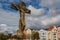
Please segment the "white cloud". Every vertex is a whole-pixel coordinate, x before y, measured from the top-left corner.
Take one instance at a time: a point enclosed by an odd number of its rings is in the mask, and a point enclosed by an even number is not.
[[[42,22],[42,26],[43,24],[44,26],[56,24],[60,22],[59,19],[60,21],[60,15],[57,16],[49,18],[48,17],[40,22]]]
[[[41,0],[41,3],[39,4],[40,6],[49,8],[49,10],[47,14],[46,16],[45,14],[45,16],[40,19],[42,19],[41,24],[44,26],[56,24],[60,23],[59,19],[60,21],[60,0]]]
[[[13,24],[17,25],[18,23],[19,18],[19,14],[17,13],[7,11],[0,9],[0,24],[3,23],[11,25],[15,25]]]
[[[57,10],[53,9],[49,9],[48,16],[52,17],[53,16],[60,15],[60,9],[55,9]]]
[[[51,14],[50,16],[47,15],[39,17],[35,17],[31,16],[30,18],[28,17],[26,21],[27,26],[29,26],[29,29],[31,25],[33,29],[34,28],[35,30],[35,28],[39,29],[42,28],[46,28],[50,26],[48,25],[55,25],[60,23],[60,15],[56,15],[51,17]],[[33,25],[34,25],[34,26],[33,27]]]
[[[49,25],[56,24],[60,23],[59,18],[60,20],[60,12],[58,8],[58,10],[52,9],[49,8],[48,14],[43,16],[39,16],[45,13],[47,11],[43,8],[37,9],[30,5],[30,6],[27,8],[31,10],[31,15],[27,16],[26,17],[26,27],[29,28],[31,27],[29,26],[35,25],[35,26],[31,28],[39,28],[39,29],[43,27],[46,28],[48,24]],[[8,25],[16,25],[18,27],[19,14],[20,13],[15,12],[17,13],[7,11],[0,9],[0,24],[3,23]],[[11,31],[11,29],[15,29],[13,27],[15,26],[12,26],[9,31]],[[50,3],[50,5],[51,5],[51,4]],[[11,26],[9,26],[9,27],[10,27]]]
[[[0,26],[8,26],[5,24],[1,24]]]
[[[31,16],[28,16],[26,19],[28,20],[26,21],[27,23],[26,22],[27,26],[29,26],[35,25],[36,27],[32,27],[32,28],[36,28],[37,27],[38,29],[41,28],[47,28],[49,24],[50,25],[55,25],[59,23],[60,23],[59,19],[60,21],[60,9],[50,9],[49,7],[49,10],[46,15],[42,16],[39,15],[42,15],[44,12],[43,11],[46,11],[44,10],[41,12],[40,11],[42,10],[36,9],[30,5],[28,8],[29,9],[32,11],[31,14]],[[34,17],[35,15],[36,17]],[[38,16],[39,17],[37,17],[37,16]],[[30,28],[31,27],[29,27],[29,28]]]
[[[45,13],[45,9],[43,8],[37,9],[30,5],[30,6],[27,8],[31,10],[31,15],[36,16],[38,16]]]
[[[41,3],[39,5],[43,7],[46,7],[54,9],[56,8],[60,8],[60,0],[41,0]]]
[[[6,26],[8,25],[4,24],[0,24],[0,32],[2,32],[6,31]]]
[[[6,31],[10,33],[16,31],[16,30],[18,27],[19,14],[16,12],[17,13],[6,11],[0,8],[0,32],[5,32]]]
[[[4,33],[7,31],[7,35],[9,33],[12,33],[17,30],[17,27],[8,26],[7,24],[0,24],[0,34],[1,32]]]

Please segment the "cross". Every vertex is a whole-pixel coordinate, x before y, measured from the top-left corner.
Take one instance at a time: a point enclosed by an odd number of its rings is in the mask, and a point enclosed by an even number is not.
[[[25,26],[25,13],[31,14],[30,13],[31,11],[30,10],[26,8],[26,6],[24,2],[19,2],[18,5],[12,3],[11,5],[11,9],[12,8],[19,11],[20,13],[19,25],[19,31],[21,31],[22,32],[25,28],[26,24]]]

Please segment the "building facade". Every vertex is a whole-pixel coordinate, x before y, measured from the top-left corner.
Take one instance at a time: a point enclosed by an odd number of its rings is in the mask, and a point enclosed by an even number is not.
[[[27,36],[26,40],[31,40],[31,34],[32,34],[30,29],[27,29],[27,31],[26,35],[27,33],[26,38]]]
[[[52,40],[57,40],[57,29],[54,25],[54,28],[52,30]]]
[[[23,32],[24,36],[24,40],[26,40],[27,36],[26,38],[27,33],[26,35],[27,31],[27,30],[26,28]]]
[[[57,30],[57,39],[60,40],[60,27],[58,27]]]
[[[39,36],[40,40],[48,40],[48,39],[47,36],[48,38],[47,31],[42,29],[41,29],[39,32]]]
[[[55,26],[50,26],[48,29],[48,40],[57,40],[57,30]]]

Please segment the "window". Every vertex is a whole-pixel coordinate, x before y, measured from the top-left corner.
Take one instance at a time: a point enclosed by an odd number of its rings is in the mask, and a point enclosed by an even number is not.
[[[54,40],[56,40],[55,38]]]
[[[56,38],[56,36],[53,37]]]
[[[55,35],[56,35],[56,33],[52,34]]]
[[[43,34],[44,36],[44,33]]]
[[[46,38],[41,39],[44,40],[46,40]]]

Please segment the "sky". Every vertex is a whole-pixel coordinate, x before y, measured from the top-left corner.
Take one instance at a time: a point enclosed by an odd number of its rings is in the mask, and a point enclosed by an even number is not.
[[[60,24],[60,0],[0,0],[0,32],[4,32],[8,31],[8,33],[13,33],[14,32],[18,29],[19,17],[19,11],[13,10],[15,9],[10,8],[11,3],[18,4],[19,1],[23,1],[26,5],[26,9],[27,8],[31,10],[31,14],[26,14],[25,17],[26,25],[26,29],[30,29],[28,28],[35,29],[43,29],[41,28],[45,29],[49,27],[51,25],[59,26]]]

